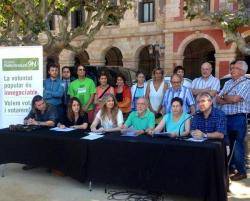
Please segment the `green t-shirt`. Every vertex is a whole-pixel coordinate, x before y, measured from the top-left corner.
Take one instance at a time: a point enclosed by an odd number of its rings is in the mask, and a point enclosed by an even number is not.
[[[88,102],[92,94],[96,93],[96,87],[92,79],[85,77],[85,79],[81,80],[78,79],[73,81],[69,86],[68,93],[70,96],[71,97],[75,97],[79,98],[79,99],[83,106],[85,106]],[[88,111],[94,109],[94,105],[92,104],[90,104],[88,108]]]
[[[155,117],[153,113],[148,110],[147,110],[144,116],[142,117],[138,116],[138,115],[137,111],[135,111],[131,112],[128,118],[125,123],[125,124],[127,127],[134,126],[132,127],[136,130],[145,130],[149,128],[154,128],[155,126]]]

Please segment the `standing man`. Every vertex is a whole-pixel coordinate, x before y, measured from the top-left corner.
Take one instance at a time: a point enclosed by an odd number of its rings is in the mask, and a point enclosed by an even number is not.
[[[54,106],[55,106],[57,112],[59,117],[63,116],[62,115],[62,106],[63,88],[62,83],[60,79],[58,77],[58,71],[59,69],[57,64],[51,63],[48,68],[48,70],[49,78],[48,78],[44,81],[43,88],[44,88],[43,93],[43,97],[46,102]]]
[[[164,110],[163,113],[165,114],[171,112],[171,101],[174,97],[178,97],[182,99],[183,101],[183,110],[184,112],[193,114],[195,113],[195,109],[194,104],[195,106],[195,101],[191,91],[190,89],[182,85],[182,78],[177,74],[173,74],[171,77],[171,83],[172,87],[169,88],[165,93],[162,105]]]
[[[68,102],[69,102],[70,96],[68,94],[68,88],[72,80],[71,77],[70,67],[66,66],[65,65],[62,69],[62,81],[63,91],[63,95],[62,99],[63,109],[64,115],[66,115]]]
[[[210,94],[214,98],[219,91],[220,89],[220,83],[219,79],[214,77],[211,73],[212,73],[212,66],[210,63],[206,62],[201,65],[201,74],[202,76],[193,80],[191,88],[192,88],[192,92],[195,97],[200,93],[202,92],[206,92]]]
[[[235,181],[247,178],[245,163],[245,158],[244,139],[246,135],[247,127],[247,119],[246,114],[247,116],[249,106],[247,105],[250,91],[250,81],[245,76],[248,69],[248,64],[244,61],[237,61],[234,65],[230,67],[230,70],[232,79],[226,82],[223,88],[219,94],[216,98],[217,103],[220,104],[222,110],[226,113],[227,117],[227,130],[229,134],[232,132],[236,132],[237,135],[235,141],[236,139],[235,149],[233,154],[233,158],[231,168],[234,168],[233,165],[235,165],[235,167],[238,172],[231,176],[231,180]]]
[[[96,92],[96,87],[93,80],[87,77],[86,76],[86,71],[84,67],[85,66],[80,65],[77,67],[77,71],[78,79],[77,79],[72,82],[71,83],[68,90],[68,95],[69,93],[70,97],[76,97],[81,101],[83,108],[82,106],[83,111],[88,113],[88,118],[89,122],[92,122],[94,118],[94,107],[93,103],[94,99],[94,96]]]

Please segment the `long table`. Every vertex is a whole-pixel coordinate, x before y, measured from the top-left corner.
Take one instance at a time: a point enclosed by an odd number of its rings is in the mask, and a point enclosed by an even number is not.
[[[218,201],[223,201],[227,200],[226,190],[224,150],[221,142],[206,142],[198,143],[181,140],[166,139],[160,138],[152,138],[148,136],[130,137],[123,137],[118,133],[111,133],[98,140],[90,141],[79,139],[86,134],[78,131],[63,133],[45,130],[38,130],[30,132],[10,132],[7,128],[0,130],[0,164],[14,162],[32,164],[57,169],[62,171],[66,174],[80,181],[89,181],[126,186],[130,188],[137,188],[182,195],[199,198],[203,200]]]

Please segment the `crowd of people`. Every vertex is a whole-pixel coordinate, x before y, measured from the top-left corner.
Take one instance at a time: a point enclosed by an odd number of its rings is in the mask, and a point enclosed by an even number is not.
[[[195,138],[221,139],[226,138],[231,139],[229,133],[236,133],[235,150],[233,154],[233,159],[230,165],[230,169],[232,172],[231,180],[240,180],[246,178],[244,140],[247,130],[247,118],[246,116],[250,109],[249,101],[250,97],[250,80],[245,77],[248,67],[245,61],[235,61],[230,64],[231,79],[225,83],[224,87],[220,90],[220,80],[212,75],[212,67],[210,63],[206,62],[201,65],[201,77],[195,79],[190,83],[184,81],[185,69],[181,66],[176,66],[171,77],[170,84],[164,80],[164,71],[160,68],[155,68],[152,73],[152,79],[148,81],[145,80],[145,75],[141,72],[137,72],[136,77],[137,81],[131,88],[126,85],[125,77],[121,74],[117,75],[116,80],[116,86],[110,86],[108,81],[109,76],[106,72],[102,72],[99,76],[99,86],[96,87],[93,80],[87,77],[85,67],[82,65],[77,66],[77,74],[78,78],[73,81],[71,77],[70,68],[66,66],[62,68],[62,79],[58,78],[59,70],[57,64],[51,64],[48,69],[49,78],[44,81],[44,90],[43,97],[37,94],[32,101],[32,109],[24,121],[27,125],[38,125],[51,127],[56,126],[61,128],[70,127],[78,129],[88,129],[94,132],[105,132],[120,131],[125,129],[132,128],[138,135],[143,134],[153,135],[159,132],[167,132],[170,137],[177,137],[190,135]]]

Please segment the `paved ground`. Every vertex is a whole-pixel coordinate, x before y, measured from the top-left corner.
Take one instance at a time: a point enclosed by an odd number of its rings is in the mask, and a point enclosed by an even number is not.
[[[24,171],[21,169],[22,165],[20,164],[8,164],[6,170],[5,177],[0,178],[0,201],[98,201],[115,200],[113,199],[108,199],[109,194],[104,192],[104,186],[93,186],[93,191],[89,192],[87,184],[83,184],[75,180],[68,177],[63,177],[54,175],[46,172],[45,169],[36,169],[28,171]],[[232,193],[229,194],[229,201],[250,201],[250,171],[248,171],[248,179],[246,179],[241,182],[233,182],[230,188]],[[160,201],[195,201],[194,199],[190,199],[182,197],[166,195],[161,199],[157,199]],[[125,196],[116,196],[115,198],[119,199],[120,201],[125,200]],[[124,189],[115,189],[118,190],[124,191]],[[107,190],[114,190],[113,186],[112,189]]]

